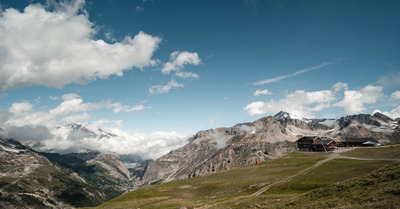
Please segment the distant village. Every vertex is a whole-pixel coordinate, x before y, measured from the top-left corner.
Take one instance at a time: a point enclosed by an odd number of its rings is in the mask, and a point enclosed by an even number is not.
[[[325,152],[334,150],[335,149],[341,147],[350,147],[348,148],[357,147],[380,146],[382,145],[375,140],[371,138],[347,138],[340,142],[336,141],[336,140],[324,137],[312,136],[304,136],[297,140],[297,147],[298,147],[300,151],[317,152],[325,151]]]

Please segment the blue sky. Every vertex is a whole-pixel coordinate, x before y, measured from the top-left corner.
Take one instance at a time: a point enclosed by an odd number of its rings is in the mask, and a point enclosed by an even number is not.
[[[0,40],[0,110],[3,114],[2,127],[45,126],[49,123],[60,125],[75,122],[117,128],[122,131],[149,134],[161,131],[166,133],[193,134],[200,130],[247,122],[284,110],[302,117],[337,118],[351,114],[382,112],[394,118],[400,116],[400,2],[396,1],[320,1],[231,0],[211,1],[178,0],[172,1],[146,0],[118,1],[114,0],[40,1],[13,1],[1,0]],[[30,122],[18,113],[48,119],[37,122]]]

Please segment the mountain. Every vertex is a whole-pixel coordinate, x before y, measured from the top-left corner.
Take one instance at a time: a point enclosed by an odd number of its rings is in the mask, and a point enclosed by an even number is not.
[[[136,187],[132,185],[130,172],[117,155],[102,153],[95,151],[89,151],[85,152],[64,154],[43,152],[38,152],[14,139],[10,138],[4,136],[4,131],[0,129],[0,208],[65,208],[89,206],[95,206],[120,195],[124,192]],[[79,123],[70,125],[73,130],[70,134],[74,134],[82,136],[100,136]],[[101,137],[112,137],[112,135],[100,130]]]
[[[397,121],[390,118],[380,113],[375,113],[374,115],[364,114],[354,115],[343,117],[337,120],[340,131],[337,135],[342,139],[347,138],[372,138],[376,140],[382,144],[391,143],[400,143],[400,127]]]
[[[28,147],[23,145],[16,140],[7,138],[0,136],[0,208],[69,208],[77,206],[94,206],[109,199],[102,190],[91,185],[81,176],[74,172],[48,160],[47,158],[40,154],[35,152]]]
[[[119,195],[128,190],[132,189],[130,173],[125,166],[116,155],[102,153],[91,151],[93,152],[73,153],[68,154],[48,153],[40,152],[40,154],[46,157],[52,162],[70,170],[80,176],[89,184],[103,191],[106,199],[110,199]]]
[[[266,117],[245,125],[201,131],[192,137],[189,143],[183,147],[173,151],[152,162],[149,163],[145,169],[143,176],[139,176],[141,185],[155,184],[180,179],[189,178],[214,172],[252,164],[270,159],[278,158],[296,150],[296,145],[293,141],[298,140],[296,136],[287,134],[285,127],[272,117]]]
[[[246,123],[240,124],[227,128],[220,128],[203,131],[200,131],[191,138],[188,144],[165,155],[154,161],[148,163],[141,171],[137,171],[135,177],[138,182],[139,186],[151,185],[181,179],[190,178],[236,167],[239,167],[281,157],[297,149],[295,141],[302,136],[316,136],[333,138],[338,141],[342,141],[346,138],[373,138],[383,144],[393,142],[393,143],[400,142],[400,128],[397,122],[382,114],[378,113],[371,115],[363,114],[343,117],[339,119],[309,119],[301,118],[289,113],[281,111],[272,117],[270,116],[262,118],[251,123]]]

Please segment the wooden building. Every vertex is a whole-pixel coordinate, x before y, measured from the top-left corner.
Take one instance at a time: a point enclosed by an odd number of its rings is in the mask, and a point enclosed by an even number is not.
[[[335,140],[327,138],[323,138],[316,136],[306,136],[297,140],[297,144],[298,148],[302,151],[328,151],[337,148],[338,144]]]
[[[313,151],[313,149],[312,144],[319,139],[319,140],[322,139],[316,136],[305,136],[297,140],[297,147],[302,151]]]
[[[312,145],[313,151],[328,151],[333,150],[337,148],[338,144],[335,140],[326,138],[322,138],[321,140],[316,140]]]
[[[376,141],[371,138],[347,138],[342,141],[342,142],[345,147],[353,147],[366,146],[370,146],[368,145],[372,142],[378,143]],[[370,143],[367,143],[368,142]]]

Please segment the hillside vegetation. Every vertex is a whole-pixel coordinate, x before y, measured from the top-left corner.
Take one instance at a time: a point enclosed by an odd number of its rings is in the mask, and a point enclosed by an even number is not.
[[[325,153],[292,153],[282,158],[267,161],[259,164],[217,172],[209,175],[152,186],[127,193],[100,206],[98,208],[214,208],[285,208],[289,207],[296,208],[324,208],[328,207],[347,208],[373,207],[390,208],[400,208],[400,170],[399,147],[382,147],[380,148],[359,148],[345,152]]]

